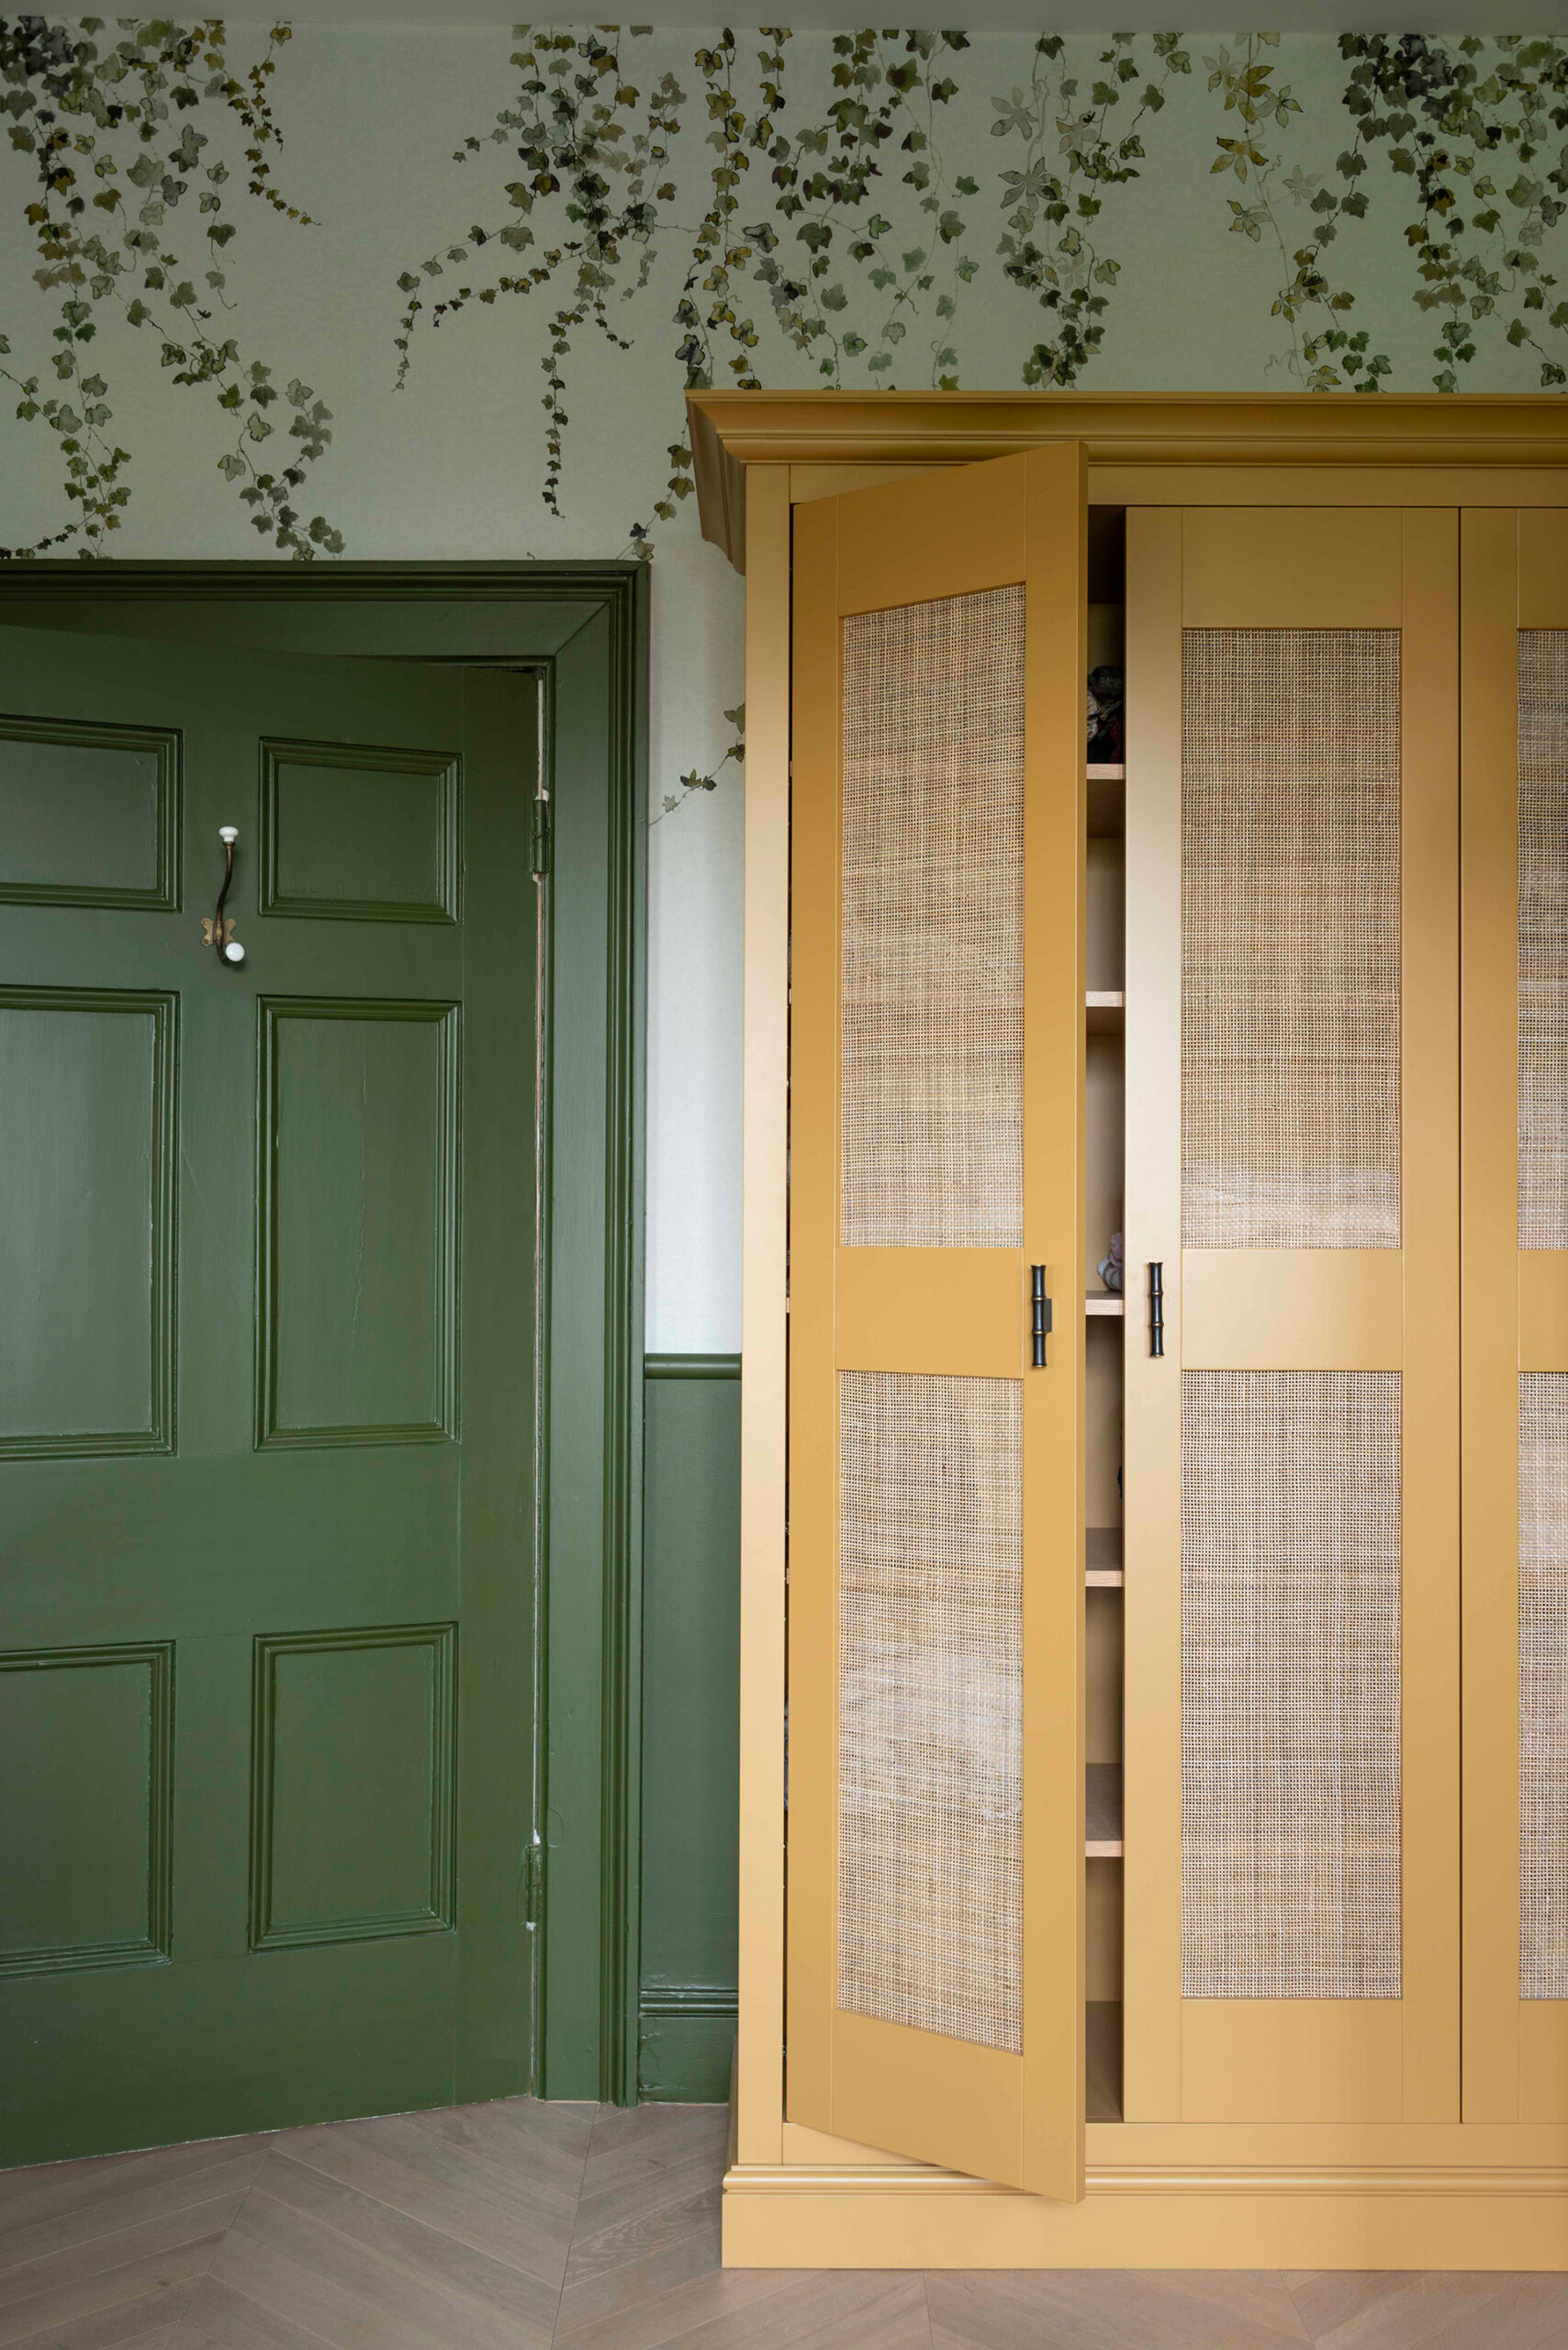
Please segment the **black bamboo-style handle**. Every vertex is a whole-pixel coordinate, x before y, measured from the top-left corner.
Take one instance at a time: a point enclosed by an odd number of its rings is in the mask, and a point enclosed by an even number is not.
[[[1045,1290],[1045,1266],[1037,1263],[1031,1268],[1031,1316],[1032,1368],[1047,1368],[1046,1340],[1052,1326],[1052,1304]]]

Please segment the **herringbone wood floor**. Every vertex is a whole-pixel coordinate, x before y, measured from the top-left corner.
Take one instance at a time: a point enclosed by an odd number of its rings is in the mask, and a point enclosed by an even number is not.
[[[719,2266],[718,2188],[726,2121],[721,2108],[646,2107],[633,2112],[517,2100],[0,2173],[0,2344],[46,2350],[1568,2350],[1568,2277],[1462,2275],[724,2272]]]

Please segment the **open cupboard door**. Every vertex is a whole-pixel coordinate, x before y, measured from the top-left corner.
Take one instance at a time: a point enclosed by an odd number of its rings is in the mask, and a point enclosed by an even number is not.
[[[1040,2194],[1076,2200],[1082,2191],[1084,2097],[1083,1275],[1086,511],[1082,451],[1070,443],[806,504],[795,509],[792,822],[788,2109],[792,2122]]]

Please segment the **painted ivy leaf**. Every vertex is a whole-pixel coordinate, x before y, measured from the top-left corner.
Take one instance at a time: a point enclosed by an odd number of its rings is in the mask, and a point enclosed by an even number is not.
[[[1310,202],[1321,184],[1319,174],[1307,173],[1299,165],[1285,176],[1282,184],[1298,206]]]
[[[1002,137],[1015,129],[1026,140],[1033,137],[1036,127],[1036,118],[1028,104],[1025,90],[1014,84],[1008,97],[993,97],[991,103],[1000,118],[991,125],[991,136]]]

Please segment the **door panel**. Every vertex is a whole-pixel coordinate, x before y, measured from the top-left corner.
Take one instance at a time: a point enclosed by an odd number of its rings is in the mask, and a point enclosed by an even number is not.
[[[1376,2121],[1457,2119],[1458,1482],[1457,1277],[1457,518],[1440,513],[1212,510],[1128,515],[1128,882],[1127,1098],[1147,1107],[1128,1137],[1128,1292],[1141,1298],[1150,1262],[1164,1267],[1165,1352],[1128,1327],[1126,1450],[1127,1640],[1126,1904],[1141,1926],[1127,1968],[1125,2113],[1129,2121]]]
[[[527,1830],[533,1165],[533,965],[529,841],[535,714],[531,680],[435,666],[190,655],[108,637],[0,630],[0,1102],[5,1315],[0,1316],[0,1966],[10,1977],[0,2043],[0,2160],[23,2161],[501,2094],[528,2086],[530,1967],[516,1886]],[[218,824],[240,831],[230,915],[247,957],[236,968],[201,940],[223,872]]]
[[[1564,915],[1568,909],[1568,530],[1558,514],[1498,511],[1463,516],[1464,1233],[1465,1916],[1464,2114],[1467,2121],[1568,2121],[1568,1779],[1563,1771],[1568,1682],[1568,1075]]]
[[[0,1195],[6,1203],[0,1257],[6,1310],[0,1323],[0,1454],[15,1458],[167,1451],[172,1442],[175,1280],[174,1150],[178,1058],[177,998],[170,992],[0,988],[0,1087],[6,1101],[34,1107],[0,1126]]]
[[[263,1122],[258,1148],[259,1260],[263,1272],[258,1360],[259,1444],[354,1444],[452,1440],[456,1432],[459,1007],[452,1002],[263,999],[260,1006]]]
[[[6,715],[0,726],[0,901],[131,907],[174,912],[178,904],[178,865],[182,793],[180,735],[172,730]]]
[[[792,842],[790,1939],[789,2114],[793,2121],[1046,2193],[1081,2193],[1083,2125],[1082,1337],[1084,507],[1080,453],[1066,447],[796,509]],[[1029,1266],[1042,1262],[1058,1304],[1047,1369],[1028,1369]]]

